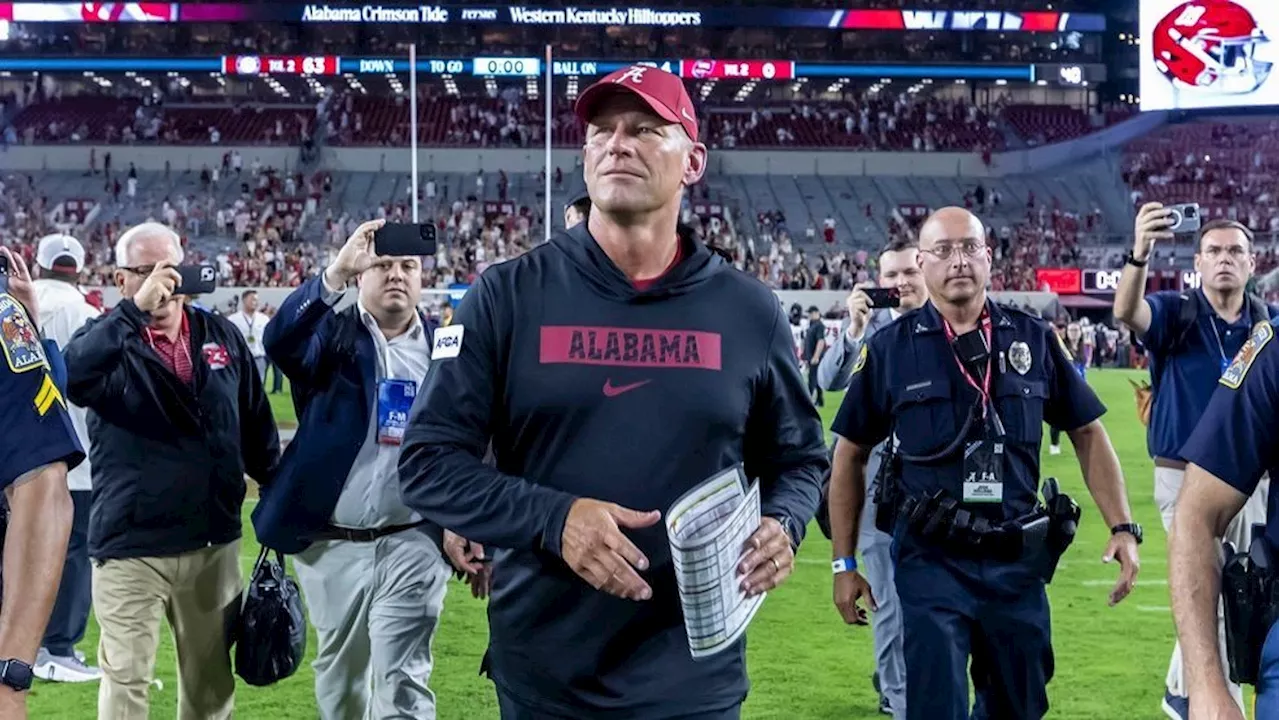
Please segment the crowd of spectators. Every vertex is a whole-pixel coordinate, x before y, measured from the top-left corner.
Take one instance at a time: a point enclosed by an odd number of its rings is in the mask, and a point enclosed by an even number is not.
[[[1167,203],[1198,202],[1206,218],[1225,218],[1241,222],[1258,232],[1275,233],[1280,230],[1280,202],[1277,197],[1277,153],[1280,148],[1280,121],[1256,119],[1248,122],[1202,122],[1168,126],[1129,145],[1123,177],[1131,189],[1130,199],[1135,207],[1152,200]]]
[[[405,93],[366,94],[352,86],[337,84],[320,97],[274,103],[238,97],[186,97],[157,92],[134,96],[85,95],[62,96],[61,85],[39,86],[0,99],[0,138],[7,144],[108,142],[129,144],[306,145],[318,139],[335,146],[405,146],[409,140],[409,98]],[[1086,111],[1062,106],[1011,105],[1004,94],[982,106],[953,91],[923,93],[902,86],[844,87],[834,96],[819,84],[801,82],[785,90],[780,86],[761,86],[748,104],[710,97],[698,108],[708,145],[713,148],[832,148],[873,150],[995,152],[1006,148],[1006,126],[1030,144],[1064,140],[1088,133],[1095,127]],[[491,95],[457,97],[431,85],[419,86],[418,131],[420,145],[452,147],[542,147],[547,130],[544,101],[516,87],[494,88]],[[554,146],[579,147],[583,140],[583,128],[572,112],[573,100],[558,96],[553,102],[550,130]],[[183,90],[177,79],[169,79],[170,90]]]

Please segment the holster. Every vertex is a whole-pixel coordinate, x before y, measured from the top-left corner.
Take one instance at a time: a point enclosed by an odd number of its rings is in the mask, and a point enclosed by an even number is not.
[[[1081,514],[1081,509],[1070,496],[1060,491],[1056,477],[1044,480],[1042,491],[1046,510],[1049,520],[1045,542],[1046,551],[1041,575],[1047,585],[1051,583],[1061,558],[1075,539]]]
[[[901,458],[897,452],[886,450],[875,480],[874,499],[876,503],[875,526],[878,530],[887,534],[892,534],[894,524],[899,513],[903,495],[900,479],[901,471]]]
[[[1269,629],[1277,621],[1277,572],[1270,559],[1270,552],[1264,537],[1255,537],[1248,552],[1236,552],[1234,547],[1228,543],[1224,544],[1227,559],[1222,574],[1222,595],[1224,611],[1227,657],[1231,682],[1239,684],[1256,684],[1262,650]]]

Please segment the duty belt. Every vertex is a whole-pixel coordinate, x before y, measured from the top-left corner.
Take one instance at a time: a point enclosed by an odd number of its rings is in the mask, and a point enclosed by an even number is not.
[[[1045,548],[1049,527],[1049,516],[1041,507],[1018,519],[995,523],[965,508],[941,489],[930,495],[904,497],[898,518],[906,523],[908,531],[920,539],[943,548],[950,554],[1010,562],[1038,554]]]

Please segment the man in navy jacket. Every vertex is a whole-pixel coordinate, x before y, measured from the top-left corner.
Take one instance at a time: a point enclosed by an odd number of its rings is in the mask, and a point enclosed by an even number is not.
[[[264,490],[252,518],[262,544],[295,555],[295,567],[320,644],[314,664],[317,702],[323,720],[361,717],[435,718],[434,697],[427,685],[432,663],[430,645],[444,597],[449,570],[442,558],[439,532],[401,501],[397,465],[403,431],[418,388],[428,369],[432,326],[417,309],[421,293],[421,258],[376,256],[372,237],[382,220],[360,225],[330,267],[292,293],[266,328],[265,351],[290,379],[300,428],[285,452],[276,480]],[[334,309],[351,279],[359,282],[358,302],[343,311]]]
[[[740,462],[761,485],[762,518],[737,569],[741,588],[754,595],[777,587],[793,570],[794,551],[816,509],[827,461],[823,429],[798,371],[789,328],[773,293],[676,228],[684,187],[699,181],[707,164],[691,101],[678,77],[638,65],[613,74],[583,93],[576,108],[587,129],[584,170],[592,204],[587,221],[517,259],[490,267],[465,296],[452,324],[436,333],[425,391],[413,412],[401,461],[403,493],[406,504],[461,535],[497,549],[490,606],[489,666],[504,720],[550,717],[736,719],[748,689],[743,638],[715,656],[692,660],[661,512],[701,481]],[[482,462],[491,444],[496,466]]]

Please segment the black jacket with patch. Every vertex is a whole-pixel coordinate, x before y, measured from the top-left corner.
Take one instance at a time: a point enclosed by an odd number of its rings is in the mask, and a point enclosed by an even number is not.
[[[183,383],[148,343],[144,331],[150,317],[129,300],[124,300],[109,314],[87,324],[75,334],[65,350],[70,401],[87,408],[93,488],[89,538],[89,555],[97,560],[175,555],[240,538],[246,473],[261,483],[269,482],[279,459],[279,438],[268,400],[246,343],[237,329],[224,319],[197,309],[186,309],[193,374],[191,385]]]

